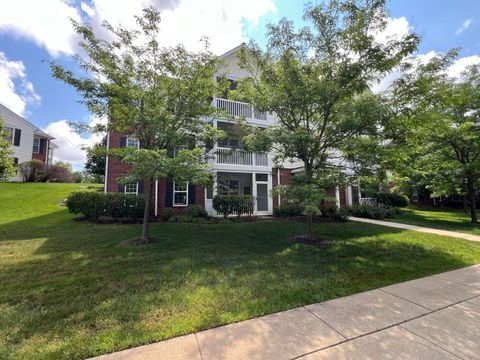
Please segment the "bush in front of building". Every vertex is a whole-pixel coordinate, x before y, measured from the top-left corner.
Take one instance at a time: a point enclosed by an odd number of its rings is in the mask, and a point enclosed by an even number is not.
[[[66,205],[70,213],[81,214],[91,221],[98,221],[101,216],[108,217],[115,219],[127,219],[136,220],[143,217],[145,206],[145,197],[141,195],[135,195],[119,193],[109,193],[105,194],[96,192],[78,191],[70,194],[66,201]]]
[[[302,211],[301,207],[297,204],[293,203],[284,203],[279,206],[274,208],[274,216],[276,217],[285,218],[301,216],[302,215]]]
[[[348,207],[348,215],[364,218],[375,219],[379,220],[386,218],[391,218],[399,212],[398,208],[392,207],[388,205],[384,205],[376,204],[378,205],[368,204],[359,204]]]
[[[252,215],[254,210],[254,199],[252,196],[244,195],[216,195],[213,199],[213,208],[225,218],[231,215],[236,215],[238,218],[242,215]]]
[[[377,192],[373,192],[369,195],[376,200],[377,203],[380,204],[387,206],[396,207],[405,207],[409,205],[409,200],[407,196],[395,193],[387,192],[383,191],[379,191]]]

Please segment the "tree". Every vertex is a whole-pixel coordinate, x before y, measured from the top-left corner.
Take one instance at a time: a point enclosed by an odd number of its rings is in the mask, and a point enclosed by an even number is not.
[[[198,53],[189,52],[183,46],[163,47],[158,43],[160,18],[159,12],[152,8],[143,10],[143,16],[136,17],[138,29],[132,30],[103,23],[104,28],[114,40],[104,40],[97,37],[90,26],[73,22],[75,30],[83,39],[80,45],[86,54],[84,58],[75,55],[75,59],[89,76],[81,77],[55,63],[51,63],[53,76],[71,85],[82,95],[84,104],[99,117],[108,116],[109,120],[107,131],[115,131],[138,139],[142,149],[127,149],[111,152],[111,156],[117,156],[133,168],[123,181],[145,181],[146,204],[140,243],[149,243],[149,217],[152,189],[155,179],[172,177],[176,180],[187,180],[202,186],[212,181],[212,176],[204,165],[206,161],[202,151],[198,148],[176,151],[191,143],[192,137],[200,148],[203,142],[219,134],[205,119],[216,110],[210,106],[212,96],[223,91],[222,83],[217,84],[214,75],[221,66],[220,60],[208,50],[208,45],[205,41],[205,50]],[[179,166],[183,159],[185,166]],[[191,169],[196,169],[198,173],[193,173]]]
[[[3,121],[0,116],[0,181],[8,181],[11,177],[15,176],[16,171],[13,162],[12,158],[11,143],[5,139],[6,134],[4,133],[3,126]]]
[[[56,161],[54,164],[54,165],[65,168],[67,170],[71,173],[73,172],[73,167],[71,163],[62,161]]]
[[[299,159],[304,163],[305,175],[302,181],[290,186],[302,187],[290,193],[302,194],[298,198],[308,217],[308,231],[311,238],[312,216],[320,211],[318,195],[322,190],[325,176],[330,172],[340,173],[339,168],[354,170],[376,161],[376,155],[380,153],[380,137],[378,131],[386,117],[387,110],[383,103],[369,91],[369,85],[390,71],[416,49],[419,39],[414,33],[382,43],[375,40],[375,35],[385,29],[388,17],[384,0],[361,1],[347,0],[332,0],[317,6],[307,6],[304,16],[309,25],[296,31],[291,21],[283,19],[276,25],[270,25],[267,32],[268,44],[265,52],[253,43],[241,52],[240,66],[249,72],[250,76],[239,84],[239,92],[260,110],[274,113],[278,119],[277,125],[265,131],[261,131],[247,138],[249,145],[269,148],[277,154],[277,160]]]
[[[393,129],[397,151],[405,154],[406,162],[410,164],[399,172],[408,177],[422,175],[432,192],[432,196],[442,196],[456,194],[465,194],[472,223],[478,223],[476,203],[476,195],[479,186],[480,166],[480,65],[467,67],[458,79],[448,77],[447,69],[458,56],[458,50],[454,49],[443,56],[437,56],[428,63],[415,66],[407,63],[404,75],[394,83],[389,92],[392,106],[398,114]]]
[[[87,155],[87,159],[85,164],[85,168],[91,176],[92,175],[96,182],[102,182],[105,173],[106,159],[106,155],[107,137],[105,136],[100,142],[96,144],[92,147],[86,149]]]

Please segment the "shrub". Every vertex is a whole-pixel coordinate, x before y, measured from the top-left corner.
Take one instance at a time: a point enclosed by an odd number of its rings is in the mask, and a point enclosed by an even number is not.
[[[18,165],[18,170],[22,177],[24,182],[37,182],[42,181],[45,177],[45,165],[42,161],[38,160],[29,160],[31,161],[26,161]]]
[[[253,214],[254,208],[254,199],[252,196],[240,195],[216,195],[213,199],[213,207],[217,212],[221,214],[226,218],[230,215],[236,214],[239,218],[243,214],[249,215]]]
[[[302,211],[299,205],[298,204],[288,203],[284,203],[274,209],[274,216],[276,217],[285,218],[298,216],[302,215]]]
[[[140,195],[134,195],[118,193],[105,193],[79,191],[71,193],[68,197],[66,203],[69,212],[76,214],[81,214],[93,221],[97,221],[100,216],[107,216],[115,219],[122,218],[138,219],[142,217],[145,209],[145,197]]]
[[[378,203],[381,204],[388,206],[395,207],[405,207],[409,205],[409,200],[407,196],[394,193],[386,192],[376,192],[372,193],[372,195],[373,199],[374,197]]]
[[[176,221],[182,223],[191,223],[193,221],[193,217],[192,217],[188,215],[180,215],[176,217]]]
[[[168,221],[173,218],[176,218],[176,213],[173,208],[165,208],[161,216],[161,219],[164,221]]]
[[[353,216],[365,218],[376,219],[392,218],[397,212],[397,210],[391,206],[379,205],[363,204],[355,205],[348,208],[348,214]]]
[[[184,214],[192,218],[203,218],[208,216],[208,214],[204,208],[200,205],[189,205],[185,210]]]
[[[348,221],[349,209],[344,207],[340,208],[338,208],[334,205],[330,205],[332,206],[322,206],[321,210],[321,214],[322,216],[333,220],[340,221]]]

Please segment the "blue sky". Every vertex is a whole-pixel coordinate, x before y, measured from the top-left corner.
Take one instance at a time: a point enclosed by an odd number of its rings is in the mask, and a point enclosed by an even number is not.
[[[103,20],[132,24],[132,15],[138,13],[143,6],[153,4],[162,11],[165,44],[183,43],[190,49],[198,49],[198,39],[201,34],[209,35],[214,52],[221,53],[247,39],[254,39],[261,44],[265,43],[265,25],[269,22],[276,22],[282,17],[291,18],[300,26],[304,6],[302,1],[282,0],[212,0],[208,1],[186,0],[143,0],[139,1],[91,0],[64,1],[60,0],[4,0],[0,14],[0,102],[26,117],[31,122],[52,134],[60,148],[56,155],[56,159],[70,161],[78,170],[83,165],[84,153],[80,148],[82,144],[93,144],[99,138],[86,135],[80,136],[72,132],[67,121],[96,121],[78,101],[79,97],[74,90],[51,77],[48,64],[43,61],[54,60],[73,70],[77,67],[70,57],[77,51],[68,17],[90,22],[97,26]],[[422,36],[422,41],[417,55],[426,56],[447,51],[455,47],[462,47],[461,58],[451,72],[456,74],[467,64],[480,61],[480,6],[477,0],[458,0],[454,2],[445,0],[393,0],[388,3],[392,21],[388,30],[392,33],[402,33],[410,28]]]

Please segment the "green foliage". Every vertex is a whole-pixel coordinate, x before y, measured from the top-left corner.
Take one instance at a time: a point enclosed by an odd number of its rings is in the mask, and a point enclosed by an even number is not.
[[[200,205],[194,204],[195,205],[190,205],[185,209],[184,214],[192,218],[204,218],[208,216],[208,214],[204,208],[204,207]]]
[[[302,215],[302,211],[301,207],[297,204],[293,203],[282,203],[281,205],[274,208],[274,216],[276,217],[285,218],[294,217]]]
[[[174,209],[170,207],[171,208],[165,208],[162,213],[161,218],[164,221],[168,221],[171,219],[176,217],[176,213]]]
[[[11,177],[15,176],[16,171],[13,163],[12,156],[13,153],[10,149],[11,143],[5,140],[4,137],[5,135],[3,129],[3,121],[0,116],[0,181],[8,181]]]
[[[380,163],[384,150],[380,131],[392,112],[380,97],[370,92],[369,85],[381,79],[417,48],[419,37],[412,33],[381,43],[376,41],[374,34],[385,29],[388,19],[388,14],[384,0],[365,1],[347,0],[329,0],[315,6],[307,5],[304,16],[307,26],[296,30],[292,21],[284,19],[268,28],[266,52],[254,43],[240,53],[240,66],[251,75],[240,82],[238,91],[260,110],[274,113],[279,120],[277,125],[262,131],[253,132],[246,140],[250,146],[259,150],[272,149],[278,161],[297,159],[303,162],[305,173],[305,181],[290,185],[298,188],[291,191],[294,200],[300,204],[304,213],[309,216],[318,215],[320,202],[329,188],[322,184],[325,178],[331,177],[338,186],[342,181],[341,174],[347,166],[357,175],[376,171],[375,165]]]
[[[399,210],[390,206],[382,205],[360,204],[349,207],[347,211],[349,215],[363,218],[376,219],[392,218],[395,215],[399,213]]]
[[[90,220],[96,221],[102,216],[111,217],[115,219],[122,219],[127,218],[135,220],[141,218],[143,214],[145,206],[145,197],[136,195],[117,193],[102,193],[87,191],[78,191],[70,194],[67,199],[66,204],[69,212],[76,214],[81,214]]]
[[[38,160],[29,160],[31,161],[26,161],[18,165],[18,170],[22,176],[24,182],[39,182],[44,180],[46,175],[45,170],[45,165],[42,161]]]
[[[252,215],[254,210],[254,199],[252,196],[242,195],[216,195],[213,199],[213,207],[217,212],[221,214],[226,218],[231,215],[237,215],[238,218],[242,215]]]
[[[330,205],[323,205],[321,208],[321,216],[337,221],[347,221],[348,219],[349,213],[349,209],[345,207],[338,208],[334,205]]]
[[[92,147],[86,149],[87,155],[87,159],[85,165],[86,171],[95,178],[96,182],[101,182],[105,174],[106,158],[106,153],[107,137],[105,136],[100,142],[96,144]]]
[[[458,50],[454,49],[443,56],[437,56],[427,63],[418,65],[407,63],[405,74],[393,84],[388,93],[392,108],[397,115],[386,129],[394,141],[391,147],[403,159],[394,163],[397,177],[405,187],[426,188],[431,192],[431,196],[447,196],[456,194],[465,195],[469,205],[472,223],[478,222],[475,202],[480,176],[480,123],[478,117],[480,106],[479,96],[480,90],[480,65],[469,66],[457,79],[450,78],[447,70],[458,57]]]
[[[377,203],[388,206],[395,207],[407,207],[409,204],[409,200],[407,196],[399,194],[388,192],[378,191],[380,192],[375,192],[369,193],[369,196],[373,197],[377,202]]]

